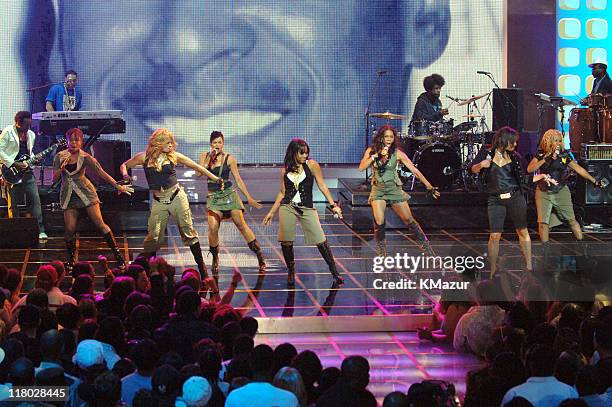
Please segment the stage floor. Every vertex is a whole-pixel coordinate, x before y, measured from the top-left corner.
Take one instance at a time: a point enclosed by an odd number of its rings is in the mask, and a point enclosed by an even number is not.
[[[243,277],[231,304],[246,314],[260,318],[262,332],[320,332],[410,330],[430,323],[432,303],[441,297],[442,289],[434,285],[428,286],[405,287],[398,289],[379,289],[383,281],[397,281],[415,279],[448,280],[449,272],[430,269],[413,274],[404,267],[394,265],[380,273],[374,273],[375,242],[371,232],[355,232],[341,220],[335,218],[320,205],[318,209],[322,225],[334,253],[339,271],[344,277],[346,284],[341,287],[334,287],[327,266],[315,246],[305,245],[300,227],[295,245],[295,254],[297,274],[295,287],[286,284],[286,270],[277,238],[278,216],[270,227],[262,226],[262,220],[270,206],[266,205],[261,210],[245,211],[245,218],[261,244],[268,265],[266,274],[258,274],[256,258],[232,223],[224,220],[220,230],[221,243],[220,256],[220,288],[222,292],[227,288],[234,271],[239,271]],[[47,242],[34,249],[0,249],[0,262],[22,270],[24,277],[23,291],[28,292],[33,288],[37,267],[52,259],[66,260],[63,236],[52,235]],[[438,256],[483,256],[486,264],[487,230],[473,231],[425,230]],[[500,269],[505,272],[500,280],[505,293],[510,296],[515,294],[523,269],[521,252],[514,233],[506,233],[502,239]],[[176,225],[170,224],[168,228],[167,245],[158,252],[177,268],[177,279],[185,267],[196,267],[190,252],[182,243]],[[78,242],[78,260],[92,262],[96,267],[98,255],[108,256],[112,268],[114,264],[112,255],[100,236],[90,233],[81,233]],[[418,257],[420,253],[412,235],[404,229],[387,230],[389,256],[406,255]],[[143,248],[144,232],[130,231],[116,234],[118,241],[127,258],[133,259]],[[585,233],[585,239],[593,252],[609,254],[612,247],[612,233],[590,233]],[[192,205],[195,226],[201,237],[202,248],[207,250],[207,230],[204,205]],[[560,229],[551,234],[553,244],[571,253],[578,251],[570,231]],[[466,298],[475,281],[488,277],[487,265],[473,274],[464,273],[460,278],[470,282]],[[536,231],[531,230],[536,263],[539,251]],[[561,255],[560,269],[571,269],[571,258],[564,263]],[[99,270],[96,288],[102,290],[103,276]],[[209,267],[212,257],[205,252],[205,261]]]

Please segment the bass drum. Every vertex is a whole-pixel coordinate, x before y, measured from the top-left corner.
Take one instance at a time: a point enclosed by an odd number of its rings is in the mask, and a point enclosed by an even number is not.
[[[422,146],[415,156],[414,162],[418,169],[427,179],[432,185],[441,189],[447,189],[451,187],[455,181],[460,176],[461,166],[461,159],[457,151],[450,145],[443,143],[433,143]]]

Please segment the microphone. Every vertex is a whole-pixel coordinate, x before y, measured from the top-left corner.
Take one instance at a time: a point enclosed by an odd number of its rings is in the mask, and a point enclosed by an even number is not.
[[[459,102],[460,100],[459,98],[455,98],[448,95],[445,95],[447,98],[455,102]]]
[[[122,180],[117,181],[117,184],[122,185],[129,185],[133,184],[134,181],[138,181],[136,180],[138,179],[136,175],[130,176],[128,175],[127,177],[122,179]]]
[[[379,70],[375,73],[378,73],[376,74],[380,76],[386,74],[387,74],[388,71],[386,70]]]
[[[491,75],[491,73],[486,71],[479,71],[481,70],[477,71],[478,74],[489,75]]]
[[[211,169],[212,167],[213,166],[218,154],[218,152],[217,150],[213,148],[210,153],[209,155],[210,159],[209,158],[208,168]]]

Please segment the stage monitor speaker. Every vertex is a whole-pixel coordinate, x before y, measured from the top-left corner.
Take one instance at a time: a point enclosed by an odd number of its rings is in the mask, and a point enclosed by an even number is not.
[[[522,131],[524,126],[523,107],[523,89],[517,88],[499,88],[493,89],[493,130],[496,131],[501,127],[508,126],[520,132]]]
[[[38,221],[34,218],[18,217],[20,218],[0,218],[0,244],[0,248],[31,248],[38,247],[39,241],[39,228]]]
[[[122,178],[119,168],[120,165],[131,157],[131,144],[129,141],[115,140],[98,140],[91,146],[91,153],[98,161],[104,170],[115,179],[118,180]],[[86,175],[96,184],[105,184],[106,182],[95,173],[89,170]]]
[[[612,204],[612,160],[586,160],[579,163],[596,179],[599,180],[606,178],[609,184],[604,188],[597,188],[592,184],[583,178],[578,176],[576,188],[576,203],[583,205],[591,205]]]

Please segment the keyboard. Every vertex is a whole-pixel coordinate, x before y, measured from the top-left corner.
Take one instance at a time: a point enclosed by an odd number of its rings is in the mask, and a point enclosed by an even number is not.
[[[68,130],[75,127],[80,129],[86,134],[94,136],[102,134],[117,134],[126,132],[126,125],[123,119],[121,110],[104,110],[102,111],[67,111],[45,112],[35,113],[32,117],[32,128],[36,133],[44,135],[54,135],[63,134]]]

